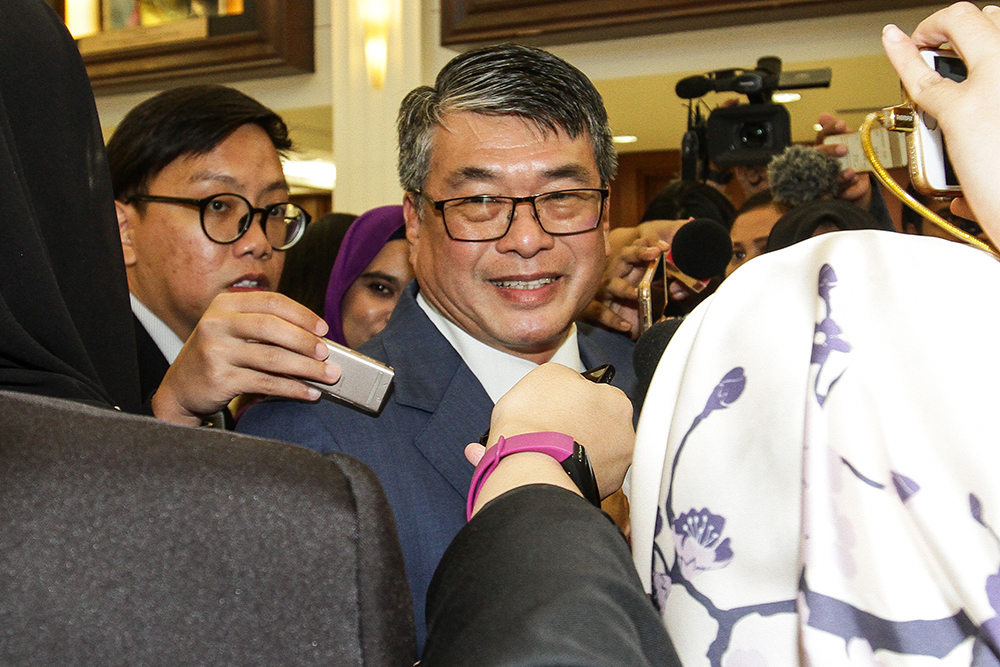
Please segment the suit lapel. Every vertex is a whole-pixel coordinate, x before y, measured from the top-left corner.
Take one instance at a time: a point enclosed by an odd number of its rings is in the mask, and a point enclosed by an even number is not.
[[[485,430],[489,427],[493,404],[478,380],[463,362],[443,395],[440,402],[427,423],[425,429],[414,438],[414,444],[428,460],[449,482],[464,499],[467,495],[474,468],[465,458],[464,451],[466,445],[479,440]]]
[[[477,441],[489,425],[493,404],[485,390],[459,355],[432,323],[416,302],[416,283],[412,282],[401,297],[382,336],[388,363],[396,369],[393,399],[397,404],[427,413],[427,423],[414,437],[414,444],[428,461],[443,475],[462,497],[466,497],[474,467],[464,458],[464,447],[470,442]]]

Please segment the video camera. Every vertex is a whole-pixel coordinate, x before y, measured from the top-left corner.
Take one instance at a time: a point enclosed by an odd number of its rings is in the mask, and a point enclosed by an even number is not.
[[[758,59],[755,69],[725,69],[685,78],[677,83],[675,91],[680,98],[688,100],[688,129],[681,142],[682,180],[699,180],[708,170],[709,161],[721,168],[743,165],[763,165],[791,144],[790,114],[783,105],[772,103],[772,95],[775,91],[823,87],[829,87],[832,75],[831,68],[783,72],[781,58],[769,56]],[[751,104],[715,108],[706,118],[696,101],[709,92],[733,92],[746,95]]]

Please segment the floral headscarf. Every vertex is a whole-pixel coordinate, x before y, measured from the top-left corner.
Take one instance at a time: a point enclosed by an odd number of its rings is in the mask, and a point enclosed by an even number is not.
[[[634,559],[684,665],[922,665],[931,656],[965,664],[996,664],[1000,651],[1000,458],[996,422],[996,332],[1000,330],[1000,309],[982,306],[1000,301],[1000,264],[983,252],[947,241],[876,231],[850,231],[824,235],[757,259],[732,276],[682,324],[659,362],[640,417],[630,491]],[[927,281],[926,266],[935,266],[935,275],[961,277],[964,291],[948,280]]]

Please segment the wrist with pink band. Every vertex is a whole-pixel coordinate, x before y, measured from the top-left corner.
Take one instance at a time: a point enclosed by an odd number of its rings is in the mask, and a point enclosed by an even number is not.
[[[600,496],[594,472],[584,448],[573,440],[572,436],[555,432],[537,432],[516,435],[509,438],[500,437],[495,445],[487,450],[474,473],[470,487],[467,503],[467,519],[471,518],[474,505],[481,489],[486,480],[505,456],[523,452],[537,452],[551,456],[559,462],[586,499],[600,509]]]

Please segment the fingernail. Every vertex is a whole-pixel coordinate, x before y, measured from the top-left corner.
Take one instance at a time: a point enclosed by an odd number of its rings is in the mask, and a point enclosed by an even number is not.
[[[905,38],[905,34],[894,24],[887,24],[883,29],[883,38],[895,42],[901,41]]]
[[[340,380],[341,375],[341,371],[340,367],[333,364],[327,364],[325,371],[325,377],[328,384],[332,384]]]
[[[329,355],[329,349],[325,343],[320,342],[316,344],[314,355],[319,360],[325,360]]]
[[[308,398],[311,400],[315,400],[319,399],[321,395],[321,391],[314,387],[308,387],[307,392]]]

